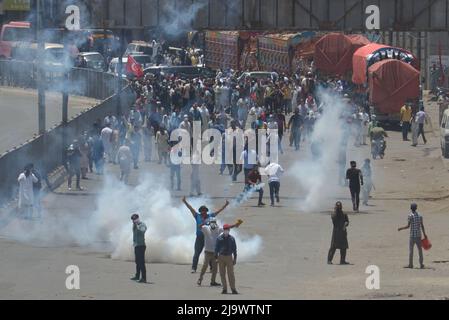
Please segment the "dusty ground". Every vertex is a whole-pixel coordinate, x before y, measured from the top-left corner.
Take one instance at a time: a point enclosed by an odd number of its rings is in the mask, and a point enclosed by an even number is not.
[[[390,132],[389,147],[385,160],[374,161],[376,189],[369,207],[362,207],[359,214],[350,214],[348,259],[352,266],[327,265],[326,260],[331,234],[330,212],[336,199],[342,199],[346,208],[351,207],[347,188],[341,188],[338,195],[323,199],[328,209],[321,212],[302,212],[298,209],[302,194],[294,179],[286,176],[281,184],[282,206],[275,209],[254,207],[256,200],[252,200],[233,214],[243,218],[245,233],[258,234],[263,238],[263,248],[260,254],[249,262],[238,264],[236,268],[237,285],[241,294],[237,296],[222,296],[219,289],[194,285],[198,275],[191,275],[189,265],[148,264],[150,284],[138,285],[128,280],[133,271],[134,263],[109,259],[108,252],[93,252],[81,247],[37,247],[0,238],[1,267],[0,272],[0,298],[6,299],[239,299],[449,299],[449,185],[449,174],[446,161],[441,158],[438,134],[435,130],[436,135],[428,134],[429,143],[415,148],[402,141],[400,132]],[[408,262],[408,231],[397,232],[397,228],[406,224],[411,201],[417,201],[434,248],[425,252],[426,269],[402,269]],[[61,187],[57,193],[48,195],[45,200],[50,215],[56,215],[69,207],[73,215],[95,206],[94,195],[101,185],[96,176],[86,184],[88,190],[84,195],[74,196]],[[217,205],[222,204],[222,187],[230,181],[217,178],[216,168],[210,168],[202,172],[205,188]],[[81,291],[68,291],[65,287],[65,267],[71,264],[79,265],[81,272]],[[377,265],[380,269],[380,290],[367,290],[365,268],[370,265]],[[281,159],[287,170],[296,155],[290,151]],[[434,121],[433,127],[437,128],[436,105],[427,105]],[[231,186],[231,194],[238,194],[242,185]],[[184,170],[184,182],[188,179],[189,170]],[[173,201],[179,201],[180,193],[176,193]],[[368,147],[362,151],[368,156]]]

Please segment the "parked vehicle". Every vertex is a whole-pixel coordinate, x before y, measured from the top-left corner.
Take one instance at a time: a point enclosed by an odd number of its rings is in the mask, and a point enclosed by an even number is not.
[[[252,78],[250,79],[255,80],[264,79],[262,80],[268,79],[275,79],[275,80],[279,77],[277,73],[275,72],[256,71],[254,72],[245,72],[238,78],[238,82],[240,82],[246,79],[247,78]]]
[[[0,59],[10,59],[15,47],[22,43],[26,43],[30,44],[35,41],[34,35],[31,29],[31,24],[28,22],[11,22],[3,25],[0,34]]]
[[[153,45],[150,43],[142,41],[134,41],[129,44],[128,45],[126,50],[124,54],[127,57],[129,54],[136,53],[144,54],[149,56],[153,56]]]
[[[216,73],[212,70],[208,68],[203,67],[187,66],[154,66],[144,70],[145,74],[151,73],[152,74],[173,74],[182,78],[191,79],[201,77],[215,77]]]
[[[449,158],[449,109],[446,109],[443,113],[443,114],[440,126],[440,143],[443,157],[445,158]]]
[[[79,54],[78,57],[77,61],[75,66],[79,68],[92,69],[92,70],[101,71],[106,71],[106,66],[104,57],[99,53],[97,52],[85,52]]]

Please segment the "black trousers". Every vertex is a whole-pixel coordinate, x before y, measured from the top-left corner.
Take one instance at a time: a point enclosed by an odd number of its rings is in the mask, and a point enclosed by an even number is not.
[[[141,279],[146,280],[146,273],[145,256],[146,246],[136,246],[134,249],[135,253],[136,273],[136,278],[140,278]]]
[[[80,168],[71,168],[70,166],[68,174],[68,187],[71,188],[72,186],[72,180],[73,176],[76,176],[76,187],[79,188],[80,188],[80,184],[81,170]]]
[[[359,209],[360,199],[360,187],[350,187],[350,191],[354,210],[358,210]]]
[[[331,247],[328,254],[328,262],[332,262],[333,259],[336,251],[338,249]],[[341,258],[340,259],[340,263],[346,262],[346,253],[347,249],[340,249],[340,254]]]
[[[204,235],[202,232],[201,234],[197,234],[196,241],[195,239],[194,254],[192,264],[192,270],[194,270],[196,271],[197,269],[199,258],[203,250],[204,246]]]
[[[407,140],[408,138],[408,134],[410,130],[410,122],[403,122],[402,130],[403,140]]]
[[[274,197],[276,197],[276,198],[279,203],[279,198],[280,182],[278,181],[274,181],[269,183],[270,194],[271,204],[274,205]]]

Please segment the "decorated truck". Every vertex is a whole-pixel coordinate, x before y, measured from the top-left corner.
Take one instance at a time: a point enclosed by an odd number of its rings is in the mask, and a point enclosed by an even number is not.
[[[302,51],[297,49],[298,47],[307,42],[312,41],[316,35],[315,32],[302,32],[300,33],[287,33],[267,34],[258,36],[258,56],[259,70],[264,71],[273,71],[285,73],[290,73],[294,72],[300,57],[297,53]]]
[[[257,70],[257,62],[255,58],[256,44],[256,36],[261,33],[257,32],[245,31],[207,31],[205,37],[205,63],[207,67],[214,69],[253,70]]]

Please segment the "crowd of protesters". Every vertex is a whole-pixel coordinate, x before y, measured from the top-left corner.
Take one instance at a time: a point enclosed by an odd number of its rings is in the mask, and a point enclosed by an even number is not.
[[[195,78],[187,78],[165,73],[154,74],[150,73],[131,81],[131,86],[136,95],[135,102],[126,114],[118,116],[111,114],[95,122],[90,130],[85,132],[69,146],[65,163],[68,174],[68,190],[72,191],[72,178],[76,176],[76,189],[82,191],[81,180],[88,179],[89,173],[104,174],[105,163],[120,166],[120,180],[127,184],[132,170],[139,170],[142,159],[147,162],[155,161],[158,165],[168,167],[171,189],[182,190],[181,173],[182,166],[171,162],[172,152],[180,152],[174,146],[180,141],[171,141],[170,136],[175,129],[184,129],[192,136],[194,122],[200,122],[202,132],[208,129],[218,129],[225,136],[226,130],[251,129],[257,131],[263,129],[277,129],[280,153],[286,152],[284,137],[289,132],[287,139],[291,149],[299,153],[306,142],[314,158],[320,156],[319,141],[312,141],[312,135],[316,123],[322,115],[323,106],[317,93],[321,88],[329,89],[346,100],[349,107],[344,113],[345,120],[343,148],[338,156],[340,182],[349,185],[354,211],[359,212],[359,193],[363,192],[363,204],[367,206],[372,187],[372,172],[368,158],[361,171],[356,168],[356,163],[352,160],[350,169],[345,172],[347,164],[347,144],[351,135],[356,148],[367,144],[367,137],[382,130],[375,130],[378,126],[366,103],[353,94],[349,83],[336,77],[318,78],[312,63],[304,65],[291,75],[273,72],[270,77],[254,78],[233,70],[217,70],[215,77],[199,76]],[[197,283],[200,286],[209,263],[212,271],[211,286],[221,286],[216,280],[218,260],[223,289],[222,293],[227,293],[226,273],[228,273],[232,293],[237,293],[233,268],[237,260],[235,240],[229,234],[229,230],[240,225],[242,221],[235,225],[224,225],[222,230],[218,227],[215,216],[226,208],[229,202],[221,209],[212,214],[204,205],[197,212],[184,197],[183,201],[192,213],[197,225],[192,271],[196,273],[201,252],[206,249],[205,262]],[[261,164],[248,161],[250,157],[260,160],[260,150],[251,148],[247,140],[242,154],[237,156],[233,147],[233,164],[222,163],[218,174],[223,175],[226,168],[234,183],[243,171],[245,186],[242,193],[237,199],[239,203],[255,192],[259,193],[258,206],[264,206],[262,177],[260,173]],[[331,265],[336,249],[341,249],[341,264],[349,264],[346,260],[348,218],[343,212],[341,202],[337,202],[335,212],[332,216],[334,229],[327,262]],[[136,214],[132,216],[137,273],[133,280],[146,282],[144,234],[147,228]],[[19,178],[21,186],[21,204],[27,217],[35,201],[30,188],[39,181],[29,166]],[[271,162],[264,170],[268,177],[271,207],[280,202],[281,177],[284,170],[281,165]],[[200,166],[194,162],[191,166],[190,196],[201,195]],[[404,140],[406,140],[413,114],[405,105],[400,115],[404,125]],[[423,127],[426,116],[423,109],[415,115],[419,122],[419,133],[426,143]],[[172,64],[184,64],[186,59],[180,61],[173,60]],[[195,53],[191,53],[189,59],[198,58]]]

